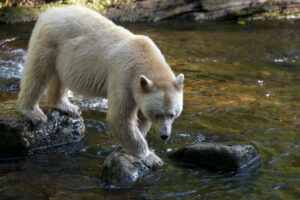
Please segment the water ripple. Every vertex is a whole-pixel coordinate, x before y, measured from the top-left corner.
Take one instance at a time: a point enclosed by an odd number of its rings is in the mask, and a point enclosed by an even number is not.
[[[23,49],[13,49],[9,47],[8,46],[9,43],[16,40],[16,38],[12,38],[10,39],[1,40],[0,43],[0,53],[1,51],[0,58],[0,77],[8,79],[16,78],[20,80],[23,69],[23,66],[25,61],[26,55],[26,51]]]

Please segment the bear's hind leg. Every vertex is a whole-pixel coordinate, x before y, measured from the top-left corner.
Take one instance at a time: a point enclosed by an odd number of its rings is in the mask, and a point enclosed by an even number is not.
[[[22,77],[20,85],[20,92],[18,96],[17,105],[19,112],[27,118],[31,120],[35,124],[47,121],[47,117],[39,107],[39,102],[46,88],[53,76],[54,70],[54,65],[53,50],[50,48],[46,49],[42,48],[39,44],[35,43],[36,44],[31,44],[31,48],[29,48]]]
[[[55,75],[50,84],[47,90],[46,99],[46,100],[48,104],[51,108],[55,109],[72,116],[75,117],[79,117],[80,115],[80,111],[79,107],[69,102],[67,95],[68,90],[62,86],[61,82],[58,76],[59,75]]]

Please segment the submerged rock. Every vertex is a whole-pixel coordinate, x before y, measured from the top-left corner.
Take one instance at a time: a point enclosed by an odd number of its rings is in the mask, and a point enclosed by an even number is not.
[[[168,153],[168,157],[172,160],[186,166],[199,167],[207,169],[213,171],[226,171],[224,172],[236,171],[249,165],[259,158],[258,152],[254,146],[248,145],[236,145],[216,143],[196,143],[198,144],[187,145],[176,150],[172,151]]]
[[[50,110],[43,106],[41,106],[48,118],[47,123],[42,123],[34,127],[33,124],[27,120],[16,111],[15,101],[8,101],[6,102],[0,103],[0,153],[1,157],[6,156],[24,155],[24,154],[43,148],[51,147],[56,145],[60,145],[77,141],[84,137],[85,128],[82,116],[79,118],[73,118],[69,116],[63,114],[57,111]]]
[[[118,187],[123,187],[127,188],[132,186],[136,181],[140,179],[151,171],[141,160],[129,155],[124,153],[114,152],[108,156],[104,162],[104,165],[101,176],[103,181],[106,185],[112,185]]]
[[[0,77],[0,94],[4,94],[15,93],[19,91],[19,79],[11,78],[12,79],[7,79]]]
[[[98,111],[102,112],[106,112],[108,108],[108,100],[103,98],[86,98],[78,94],[74,94],[73,92],[69,90],[68,92],[68,96],[71,101],[80,107],[81,111],[89,111],[93,110],[98,112]]]

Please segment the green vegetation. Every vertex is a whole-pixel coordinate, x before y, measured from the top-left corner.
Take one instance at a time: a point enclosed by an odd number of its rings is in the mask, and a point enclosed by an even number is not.
[[[50,3],[46,3],[47,1],[43,0],[38,1],[30,0],[17,1],[11,0],[0,0],[0,8],[9,7],[36,7],[40,8],[47,7],[55,5],[55,6],[60,5],[75,5],[73,4],[80,5],[85,5],[91,7],[97,7],[97,9],[102,9],[112,7],[116,7],[120,6],[121,3],[127,3],[132,1],[130,0],[92,0],[88,1],[72,0],[55,0],[49,1],[47,2],[52,2]]]
[[[70,5],[82,5],[90,8],[97,11],[102,11],[109,8],[118,8],[121,4],[128,3],[132,2],[134,0],[124,0],[126,1],[118,0],[93,0],[89,1],[69,0],[62,0],[49,3],[42,3],[41,5],[27,6],[25,2],[25,5],[15,5],[11,3],[10,4],[10,0],[1,0],[0,3],[0,23],[8,23],[25,22],[32,21],[36,20],[39,14],[44,11],[48,8],[53,7],[62,7]]]
[[[36,8],[18,7],[9,7],[5,8],[1,8],[0,11],[0,17],[1,15],[0,24],[1,22],[3,23],[7,22],[8,23],[23,22],[32,21],[36,19],[38,17],[39,13],[43,11],[45,9],[40,8]]]

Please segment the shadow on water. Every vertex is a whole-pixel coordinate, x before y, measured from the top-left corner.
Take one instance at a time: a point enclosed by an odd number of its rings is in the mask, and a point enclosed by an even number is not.
[[[163,168],[157,171],[142,183],[138,183],[131,189],[103,188],[100,177],[103,161],[111,149],[117,149],[105,122],[105,113],[94,111],[96,109],[86,109],[83,113],[87,127],[86,137],[80,142],[20,158],[0,162],[0,199],[52,199],[205,199],[300,199],[300,155],[299,151],[300,127],[300,22],[253,22],[242,26],[232,22],[191,23],[174,21],[154,24],[144,23],[121,24],[135,33],[149,35],[157,44],[176,73],[182,72],[186,75],[184,103],[184,111],[174,125],[172,137],[168,144],[163,144],[151,130],[148,137],[149,144],[167,163]],[[258,168],[245,169],[235,174],[212,173],[204,170],[183,168],[169,163],[166,157],[166,152],[187,143],[202,142],[202,141],[217,142],[229,141],[244,144],[251,144],[257,147],[262,157]],[[18,91],[18,84],[26,54],[26,48],[33,24],[23,25],[0,25],[0,101],[15,99]]]

